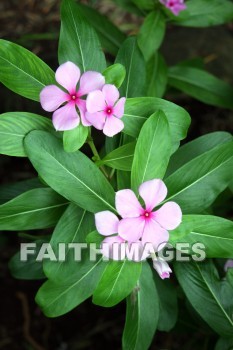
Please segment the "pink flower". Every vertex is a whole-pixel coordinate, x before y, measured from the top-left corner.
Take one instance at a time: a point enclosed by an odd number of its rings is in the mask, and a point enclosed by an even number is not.
[[[124,128],[124,124],[120,119],[124,113],[125,97],[119,99],[119,92],[117,88],[113,85],[107,84],[100,90],[94,91],[89,94],[86,101],[87,105],[87,111],[85,115],[86,119],[97,129],[102,130],[105,135],[111,137],[120,132]]]
[[[118,223],[118,233],[120,237],[130,242],[134,242],[141,239],[143,245],[146,243],[152,243],[156,250],[162,248],[167,242],[169,238],[169,234],[167,230],[173,230],[180,225],[182,217],[182,213],[179,205],[174,202],[167,202],[162,207],[155,211],[152,210],[161,203],[166,197],[167,193],[167,189],[163,181],[159,179],[153,179],[142,184],[139,188],[139,193],[145,204],[145,208],[142,207],[133,191],[128,189],[118,191],[116,194],[116,209],[123,219]]]
[[[167,262],[165,261],[161,258],[153,258],[153,266],[154,268],[157,272],[161,278],[161,279],[165,279],[170,277],[170,273],[172,273],[172,271]]]
[[[104,78],[100,73],[92,71],[85,72],[80,79],[80,70],[73,62],[66,62],[58,68],[55,74],[56,81],[65,89],[67,90],[66,92],[55,85],[46,86],[40,93],[40,101],[43,109],[49,112],[54,112],[52,120],[56,130],[69,130],[74,128],[79,125],[80,120],[79,115],[80,114],[83,126],[90,126],[90,123],[85,119],[86,105],[86,101],[80,98],[95,90],[102,88],[105,82]],[[79,88],[76,87],[79,81]],[[77,109],[80,111],[78,115]],[[64,104],[65,106],[59,107]]]
[[[230,268],[233,268],[233,259],[228,259],[225,264],[224,267],[224,271],[227,271],[229,267]]]
[[[186,9],[187,8],[185,4],[184,5],[184,0],[160,0],[160,4],[161,3],[167,8],[176,16],[178,16],[180,12],[181,11]]]

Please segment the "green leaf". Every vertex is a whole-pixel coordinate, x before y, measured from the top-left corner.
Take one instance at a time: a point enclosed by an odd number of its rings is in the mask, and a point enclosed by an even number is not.
[[[195,158],[184,165],[167,178],[165,180],[168,190],[169,195],[166,201],[173,200],[181,206],[183,213],[192,214],[201,212],[210,206],[217,197],[228,185],[232,179],[233,163],[233,142],[227,142]]]
[[[35,130],[46,130],[51,132],[55,131],[50,120],[44,117],[35,114],[24,112],[9,112],[0,115],[0,153],[11,156],[26,157],[23,142],[24,138],[30,131]]]
[[[150,116],[143,126],[140,132],[136,145],[135,152],[133,160],[131,177],[131,181],[132,189],[136,192],[138,191],[138,187],[144,182],[156,178],[163,178],[168,164],[171,153],[171,139],[168,122],[166,116],[162,111],[158,111]]]
[[[131,188],[131,173],[129,172],[123,171],[119,171],[118,169],[117,174],[117,189],[119,190],[124,189]]]
[[[186,137],[188,128],[190,124],[190,117],[188,113],[182,108],[168,101],[156,98],[145,97],[141,98],[137,98],[127,99],[126,104],[123,120],[125,126],[123,130],[124,133],[133,137],[137,138],[140,132],[142,126],[149,116],[159,110],[163,111],[167,117],[171,134],[173,145],[173,152],[177,149],[179,145],[179,141]]]
[[[85,19],[76,3],[72,0],[63,0],[61,7],[61,27],[59,43],[59,63],[61,64],[67,61],[71,61],[74,63],[84,72],[89,70],[100,71],[100,72],[106,68],[106,62],[97,35],[94,30]]]
[[[160,46],[163,40],[165,33],[166,26],[165,22],[165,18],[162,12],[158,11],[151,11],[147,16],[144,21],[144,22],[141,27],[138,36],[138,44],[143,54],[146,61],[150,60]]]
[[[35,254],[31,255],[32,254],[28,255],[28,260],[23,262],[20,258],[20,252],[17,252],[11,259],[9,263],[9,268],[11,273],[13,277],[17,279],[30,280],[35,280],[44,279],[45,275],[43,271],[43,267],[42,262],[36,261],[36,258],[38,254],[42,244],[43,243],[47,241],[43,240],[38,240],[34,242],[36,243],[35,251]]]
[[[111,307],[117,304],[129,295],[133,289],[137,282],[140,276],[141,272],[141,263],[136,262],[127,260],[122,261],[109,261],[103,274],[93,294],[93,303],[97,305],[107,307]]]
[[[155,7],[155,3],[154,0],[132,0],[133,3],[139,8],[143,10],[151,10]]]
[[[233,339],[224,338],[220,338],[217,343],[214,349],[215,350],[232,350],[233,348]]]
[[[229,220],[220,217],[208,215],[183,215],[182,224],[175,230],[171,232],[170,239],[171,243],[174,244],[178,242],[184,242],[189,243],[191,247],[196,242],[204,244],[206,256],[210,258],[231,258],[233,250],[233,222]],[[189,233],[183,237],[181,233],[185,231]]]
[[[64,130],[63,137],[63,142],[64,150],[67,152],[74,152],[80,149],[84,144],[85,143],[88,136],[88,127],[86,127],[81,124],[79,126],[71,130],[65,131]]]
[[[124,66],[118,63],[117,63],[113,65],[112,65],[105,69],[103,73],[102,73],[105,78],[105,83],[108,84],[112,84],[116,86],[118,88],[121,86],[124,80],[126,75],[126,71]]]
[[[169,69],[168,78],[169,76],[168,83],[169,85],[176,88],[189,95],[205,103],[215,106],[229,108],[233,109],[233,89],[231,86],[207,72],[196,68],[180,66],[174,66]]]
[[[190,142],[189,142],[182,146],[171,156],[166,175],[167,176],[174,172],[188,162],[204,153],[209,151],[221,144],[228,142],[232,140],[232,136],[230,133],[218,131],[201,136]]]
[[[47,317],[57,317],[67,313],[73,309],[91,296],[103,272],[105,265],[101,259],[94,262],[89,260],[89,256],[87,254],[83,258],[81,262],[74,262],[76,269],[76,275],[69,280],[68,277],[64,283],[59,283],[49,280],[42,285],[38,292],[36,296],[36,301],[39,305],[42,310]]]
[[[99,39],[103,47],[108,52],[114,56],[116,55],[121,45],[126,38],[125,34],[118,29],[114,24],[109,21],[107,17],[90,7],[79,3],[76,3],[79,9],[80,15],[81,13],[97,32]]]
[[[177,292],[175,287],[174,285],[169,279],[163,280],[156,274],[154,274],[154,278],[156,283],[156,287],[158,292],[159,300],[159,314],[158,327],[157,325],[158,330],[163,331],[169,332],[175,325],[177,320],[178,314],[177,296]]]
[[[34,179],[25,180],[10,184],[5,184],[1,186],[0,187],[0,204],[3,204],[18,196],[24,192],[37,188],[41,188],[45,187],[43,185],[38,178],[32,178]]]
[[[181,12],[178,17],[174,16],[174,20],[180,25],[190,27],[206,27],[216,25],[218,25],[232,21],[233,15],[233,5],[231,1],[225,0],[224,1],[220,0],[197,0],[193,1],[186,1],[187,10]]]
[[[131,0],[112,0],[119,6],[120,6],[127,11],[131,12],[138,15],[142,15],[142,13],[139,8],[136,7]]]
[[[108,210],[115,211],[114,202],[115,194],[113,189],[107,180],[101,172],[91,160],[79,151],[72,153],[68,153],[63,150],[62,142],[46,132],[40,131],[32,131],[25,139],[25,148],[30,160],[35,168],[48,185],[67,199],[75,203],[82,208],[92,212],[96,212],[104,210]]]
[[[39,95],[42,89],[47,85],[54,84],[54,72],[40,59],[35,55],[26,49],[20,46],[5,40],[0,39],[0,80],[7,88],[20,95],[27,98],[35,101],[39,101]]]
[[[227,281],[220,281],[218,273],[212,261],[206,260],[205,262],[197,263],[195,262],[175,263],[175,270],[177,278],[189,301],[202,318],[206,321],[211,328],[219,334],[223,336],[230,337],[232,336],[233,328],[232,314],[233,310],[233,306],[232,297],[233,289]]]
[[[155,97],[159,97],[159,98],[163,97],[164,94],[166,89],[168,77],[167,71],[168,72],[167,66],[163,57],[157,52],[147,63],[147,96]]]
[[[59,252],[59,243],[63,243],[67,245],[71,243],[85,243],[87,234],[94,229],[94,219],[93,215],[71,203],[66,210],[60,219],[54,231],[51,239],[50,244],[56,256],[58,256]],[[67,248],[65,255],[65,261],[56,261],[44,260],[44,271],[47,277],[55,282],[65,282],[67,278],[70,279],[72,275],[76,275],[77,266],[72,263],[74,259],[74,248]]]
[[[103,165],[103,164],[115,169],[126,171],[130,171],[132,166],[133,158],[135,147],[135,142],[131,142],[131,143],[126,144],[118,148],[117,148],[108,154],[100,161],[96,163],[98,166]]]
[[[145,95],[146,71],[146,65],[140,49],[138,48],[137,41],[135,37],[130,37],[125,40],[119,51],[115,62],[123,65],[126,69],[126,77],[120,89],[121,96],[130,97],[136,97]]]
[[[126,321],[123,336],[123,350],[137,350],[148,349],[151,343],[155,333],[158,321],[159,315],[159,301],[155,284],[153,279],[153,275],[149,265],[147,262],[142,264],[142,272],[139,281],[131,294],[127,299],[127,304]]]
[[[28,191],[20,195],[4,204],[0,205],[0,230],[15,231],[21,230],[40,229],[56,226],[55,225],[67,206],[68,202],[50,188],[36,188]]]

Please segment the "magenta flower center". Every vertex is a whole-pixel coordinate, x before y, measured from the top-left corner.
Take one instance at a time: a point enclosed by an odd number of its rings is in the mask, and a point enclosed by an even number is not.
[[[76,92],[71,94],[70,95],[70,101],[77,102],[77,101],[79,98],[78,93]]]
[[[147,210],[145,210],[142,215],[145,219],[149,219],[151,216],[151,212]]]
[[[113,113],[113,108],[109,106],[107,106],[105,110],[105,113],[108,115],[106,116],[111,116]]]

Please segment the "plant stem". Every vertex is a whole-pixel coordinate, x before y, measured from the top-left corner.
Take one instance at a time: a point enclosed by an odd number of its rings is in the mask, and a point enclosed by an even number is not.
[[[87,142],[89,145],[91,149],[93,154],[97,161],[101,159],[95,145],[91,136],[89,135],[88,141]],[[100,169],[106,177],[107,178],[109,179],[109,176],[104,166],[100,166]]]

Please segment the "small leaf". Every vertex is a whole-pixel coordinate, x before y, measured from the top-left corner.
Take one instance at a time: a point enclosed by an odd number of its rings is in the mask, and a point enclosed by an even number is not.
[[[131,170],[133,159],[135,147],[136,146],[135,142],[131,142],[131,143],[126,144],[118,148],[117,148],[108,154],[100,161],[96,163],[99,166],[104,164],[105,165],[118,170],[129,171]]]
[[[71,130],[65,131],[64,130],[63,137],[63,142],[64,150],[67,152],[74,152],[80,149],[84,144],[85,143],[88,136],[88,127],[86,127],[81,124],[79,126]]]
[[[108,84],[112,84],[116,86],[118,88],[121,86],[124,80],[126,75],[126,71],[123,65],[122,65],[118,63],[115,64],[110,66],[103,71],[103,73],[102,73],[105,78],[105,83]]]

